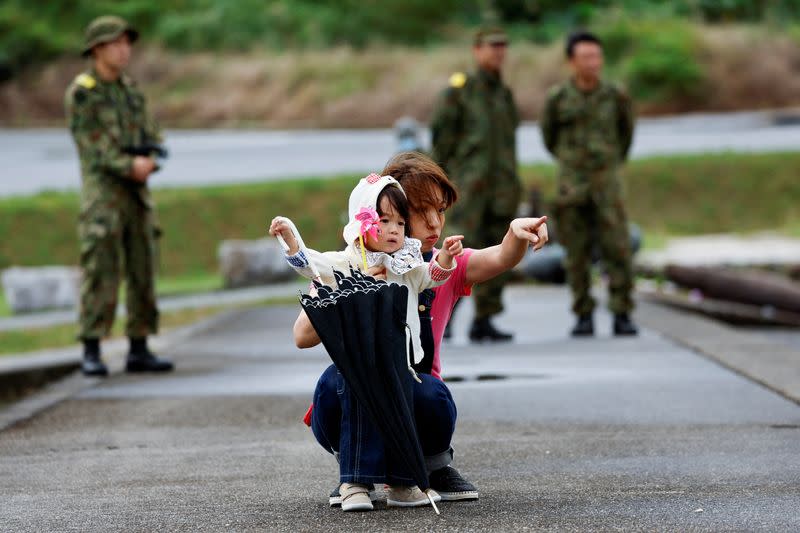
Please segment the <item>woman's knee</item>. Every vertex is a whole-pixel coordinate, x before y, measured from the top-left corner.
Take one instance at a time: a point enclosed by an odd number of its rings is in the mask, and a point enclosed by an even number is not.
[[[313,404],[311,420],[311,428],[318,442],[328,451],[338,450],[341,420],[341,406],[339,396],[337,392],[341,378],[335,366],[331,365],[323,373],[318,380],[313,397]]]
[[[429,375],[422,375],[422,384],[417,384],[414,393],[415,411],[418,419],[422,418],[430,423],[446,426],[450,424],[454,426],[457,415],[456,405],[448,388],[442,381]]]
[[[322,374],[318,380],[314,394],[315,404],[319,397],[336,397],[340,386],[341,377],[334,365],[330,365]]]

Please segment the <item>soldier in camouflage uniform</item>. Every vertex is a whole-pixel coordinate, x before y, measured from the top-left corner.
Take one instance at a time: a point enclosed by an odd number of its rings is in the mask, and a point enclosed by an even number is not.
[[[559,237],[567,252],[567,274],[573,297],[573,311],[578,317],[572,332],[574,336],[593,335],[594,329],[592,314],[595,304],[591,296],[591,257],[593,242],[599,243],[609,280],[609,307],[614,315],[614,333],[618,335],[635,335],[638,331],[628,316],[634,306],[631,296],[633,284],[629,235],[618,166],[626,160],[633,136],[634,118],[630,99],[621,89],[600,78],[603,60],[601,43],[592,33],[580,32],[569,37],[566,51],[574,77],[549,92],[540,123],[545,145],[559,163],[558,195],[554,206]]]
[[[157,168],[154,159],[145,155],[130,155],[131,147],[141,146],[147,142],[160,142],[160,131],[147,112],[143,95],[135,85],[123,72],[130,59],[131,46],[139,34],[120,17],[104,16],[94,20],[87,28],[83,55],[91,58],[91,67],[76,77],[67,90],[65,98],[66,117],[79,153],[82,177],[81,209],[79,222],[80,260],[83,275],[81,289],[80,318],[80,338],[84,345],[83,372],[88,375],[107,375],[107,369],[100,357],[100,339],[108,334],[114,320],[122,263],[127,288],[126,299],[128,314],[125,332],[131,340],[126,365],[127,371],[169,371],[173,366],[171,362],[157,357],[148,350],[146,337],[158,331],[158,315],[154,285],[155,249],[155,231],[153,207],[147,186],[148,177]]]
[[[454,209],[451,220],[473,248],[485,248],[501,242],[508,229],[509,221],[515,217],[521,192],[516,166],[516,130],[520,121],[511,91],[502,81],[501,74],[508,42],[507,35],[501,29],[491,28],[477,32],[473,47],[477,68],[472,74],[455,73],[450,79],[450,85],[441,95],[435,107],[431,122],[433,146],[432,156],[457,184],[462,200]],[[508,341],[513,336],[497,330],[489,319],[502,311],[502,290],[508,278],[505,273],[474,288],[476,315],[469,334],[472,341]]]

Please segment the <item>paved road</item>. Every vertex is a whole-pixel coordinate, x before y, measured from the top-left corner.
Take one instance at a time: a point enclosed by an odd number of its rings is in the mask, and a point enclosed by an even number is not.
[[[570,322],[564,290],[527,288],[509,293],[510,310],[502,322],[519,333],[515,344],[499,347],[471,347],[463,341],[470,306],[459,308],[457,340],[446,348],[445,370],[460,411],[455,443],[458,467],[482,489],[480,502],[442,505],[442,517],[428,509],[388,510],[381,504],[373,513],[347,514],[327,508],[326,495],[336,482],[336,465],[299,421],[308,404],[310,390],[327,361],[322,350],[296,351],[287,332],[297,309],[289,307],[255,309],[232,315],[172,350],[179,368],[173,376],[145,377],[117,375],[0,434],[0,523],[6,531],[123,531],[184,530],[212,531],[523,530],[746,530],[797,531],[800,502],[800,406],[648,331],[636,340],[608,337],[609,319],[602,313],[597,341],[568,340],[563,336]]]
[[[392,130],[269,131],[207,130],[203,131],[171,131],[167,136],[171,157],[163,171],[154,177],[153,186],[183,186],[253,181],[278,178],[364,172],[380,169],[396,148]],[[670,118],[641,120],[633,148],[633,157],[732,150],[741,151],[797,150],[800,146],[800,124],[777,125],[773,113],[737,113],[718,115],[701,114]],[[74,148],[65,130],[0,130],[0,161],[3,169],[0,196],[29,194],[46,189],[76,189],[79,185],[79,169]],[[529,122],[519,129],[519,156],[522,162],[548,161],[537,126]]]

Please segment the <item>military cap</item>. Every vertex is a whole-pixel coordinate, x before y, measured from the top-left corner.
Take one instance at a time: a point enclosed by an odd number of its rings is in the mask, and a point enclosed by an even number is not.
[[[474,39],[474,45],[489,44],[508,44],[508,35],[501,27],[492,27],[483,27],[476,32]]]
[[[87,27],[85,31],[85,38],[84,47],[82,51],[82,56],[86,57],[90,55],[92,49],[97,45],[113,41],[126,32],[133,43],[138,39],[139,32],[135,29],[126,21],[120,17],[111,15],[106,15],[95,18]]]

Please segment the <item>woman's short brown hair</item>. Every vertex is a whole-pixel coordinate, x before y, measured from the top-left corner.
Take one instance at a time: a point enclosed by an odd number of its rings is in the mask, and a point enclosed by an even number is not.
[[[436,189],[440,190],[445,204],[445,208],[452,206],[458,200],[458,194],[454,185],[449,179],[443,169],[429,157],[418,152],[401,152],[393,157],[386,165],[381,175],[390,175],[398,181],[406,193],[411,211],[419,213],[425,213],[431,208],[438,210],[441,206],[434,201]]]

